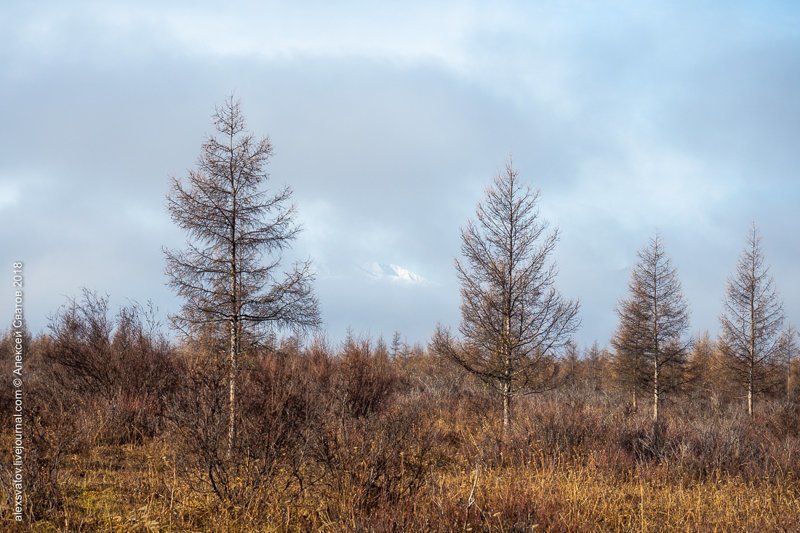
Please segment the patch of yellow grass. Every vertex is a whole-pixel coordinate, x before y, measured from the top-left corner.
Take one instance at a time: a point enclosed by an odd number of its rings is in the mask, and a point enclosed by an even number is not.
[[[734,477],[691,483],[673,482],[649,479],[645,476],[626,479],[591,465],[564,464],[559,466],[501,467],[480,472],[472,508],[465,512],[465,523],[499,531],[537,526],[568,530],[681,531],[715,530],[726,531],[737,530],[777,531],[800,527],[800,487],[793,481],[748,483]],[[465,495],[470,492],[474,471],[465,470],[444,477],[442,491]],[[526,516],[531,516],[531,522],[525,523]]]
[[[778,481],[746,482],[736,477],[720,477],[702,482],[685,482],[645,470],[624,475],[595,463],[591,457],[580,460],[547,460],[543,458],[526,465],[478,467],[478,479],[475,483],[475,465],[464,464],[433,471],[429,482],[409,501],[398,502],[380,511],[384,517],[405,514],[405,529],[438,531],[455,530],[512,531],[544,529],[579,531],[722,531],[741,530],[764,531],[800,530],[800,484],[790,476]],[[95,449],[85,458],[73,458],[64,480],[65,508],[61,521],[33,524],[35,530],[104,531],[252,531],[295,530],[342,531],[364,526],[365,518],[351,505],[351,494],[334,495],[335,501],[325,500],[312,488],[293,500],[266,499],[266,507],[249,511],[246,515],[223,509],[212,494],[203,494],[176,474],[167,444],[152,442],[145,445]],[[379,517],[366,521],[367,529],[380,529],[385,520]]]

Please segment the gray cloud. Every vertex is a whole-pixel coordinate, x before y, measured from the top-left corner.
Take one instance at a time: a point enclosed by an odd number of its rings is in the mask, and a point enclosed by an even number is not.
[[[332,338],[340,338],[346,328],[387,336],[399,329],[412,340],[425,341],[437,322],[457,325],[459,296],[452,263],[459,250],[459,227],[471,216],[486,184],[510,153],[523,176],[542,191],[541,213],[562,231],[556,255],[562,292],[583,301],[580,343],[606,342],[615,327],[614,304],[623,295],[636,250],[658,229],[680,271],[692,310],[693,328],[714,330],[725,283],[753,219],[762,227],[766,253],[792,321],[800,320],[800,291],[794,281],[799,241],[795,213],[800,187],[797,181],[800,68],[799,10],[786,3],[757,8],[709,3],[647,7],[631,3],[574,2],[550,6],[411,3],[400,8],[319,5],[306,10],[241,2],[223,12],[212,6],[147,3],[88,3],[67,9],[56,4],[0,7],[0,97],[5,104],[0,135],[0,211],[10,223],[2,225],[3,263],[25,259],[28,277],[28,317],[34,329],[43,329],[48,314],[83,285],[110,293],[116,302],[152,299],[166,314],[178,304],[164,284],[161,245],[178,246],[184,237],[170,224],[163,205],[170,175],[182,176],[195,162],[214,105],[234,90],[256,134],[270,134],[276,149],[270,169],[275,184],[292,185],[304,230],[289,258],[313,258],[324,317]],[[392,283],[392,265],[417,274],[425,283]],[[380,277],[369,265],[383,265]]]

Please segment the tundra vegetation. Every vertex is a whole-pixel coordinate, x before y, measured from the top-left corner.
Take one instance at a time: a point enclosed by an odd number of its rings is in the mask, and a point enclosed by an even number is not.
[[[353,335],[334,345],[321,332],[310,263],[281,267],[280,256],[298,232],[288,188],[269,193],[265,166],[271,154],[271,141],[247,134],[238,104],[230,100],[214,115],[218,135],[204,144],[197,168],[184,180],[174,180],[168,203],[173,219],[189,236],[184,251],[166,251],[169,282],[186,303],[167,329],[151,307],[131,304],[113,310],[107,296],[86,290],[53,313],[48,330],[25,338],[25,527],[44,531],[149,530],[234,531],[312,530],[335,531],[717,530],[800,531],[800,371],[795,330],[787,325],[754,226],[722,300],[720,337],[687,338],[689,310],[660,235],[642,250],[617,307],[619,325],[610,345],[578,346],[571,338],[578,326],[578,302],[558,293],[553,255],[559,234],[538,215],[539,192],[528,188],[511,164],[492,181],[474,217],[462,230],[462,254],[454,273],[462,283],[462,321],[457,335],[440,326],[428,345],[408,345],[399,331],[389,342]],[[13,530],[11,463],[0,462],[2,530]],[[10,377],[14,355],[10,332],[0,337],[0,372]],[[10,413],[13,387],[0,387],[0,410]],[[0,427],[1,449],[11,450],[12,425]]]

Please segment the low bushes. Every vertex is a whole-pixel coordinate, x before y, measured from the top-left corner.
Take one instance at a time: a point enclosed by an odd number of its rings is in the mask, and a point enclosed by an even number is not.
[[[534,524],[555,529],[630,528],[662,523],[686,529],[723,528],[760,523],[792,529],[791,512],[800,502],[797,473],[800,468],[800,407],[779,398],[762,400],[752,419],[738,405],[698,406],[687,393],[664,407],[664,421],[654,426],[646,409],[634,411],[611,389],[576,382],[555,391],[520,398],[513,404],[514,423],[504,435],[494,393],[446,361],[421,353],[395,358],[366,339],[350,339],[336,350],[320,339],[303,346],[296,341],[249,347],[240,365],[235,446],[228,450],[228,388],[225,349],[209,338],[172,346],[140,306],[129,306],[112,315],[107,299],[88,293],[56,314],[50,334],[31,340],[25,369],[28,448],[25,467],[27,518],[57,528],[78,519],[88,529],[148,523],[166,529],[278,529],[385,530],[524,529]],[[6,510],[10,502],[10,468],[0,467]],[[764,499],[743,504],[749,488]],[[87,507],[89,501],[106,501],[102,509]],[[1,441],[7,446],[10,435],[4,428]],[[691,508],[698,501],[715,508]]]

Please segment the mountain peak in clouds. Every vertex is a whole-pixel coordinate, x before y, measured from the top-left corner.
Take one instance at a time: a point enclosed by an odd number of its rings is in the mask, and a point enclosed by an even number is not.
[[[413,285],[418,285],[424,283],[425,279],[421,276],[404,267],[394,264],[390,264],[373,262],[365,266],[365,269],[370,278],[376,281],[388,281],[394,283],[399,283]]]

